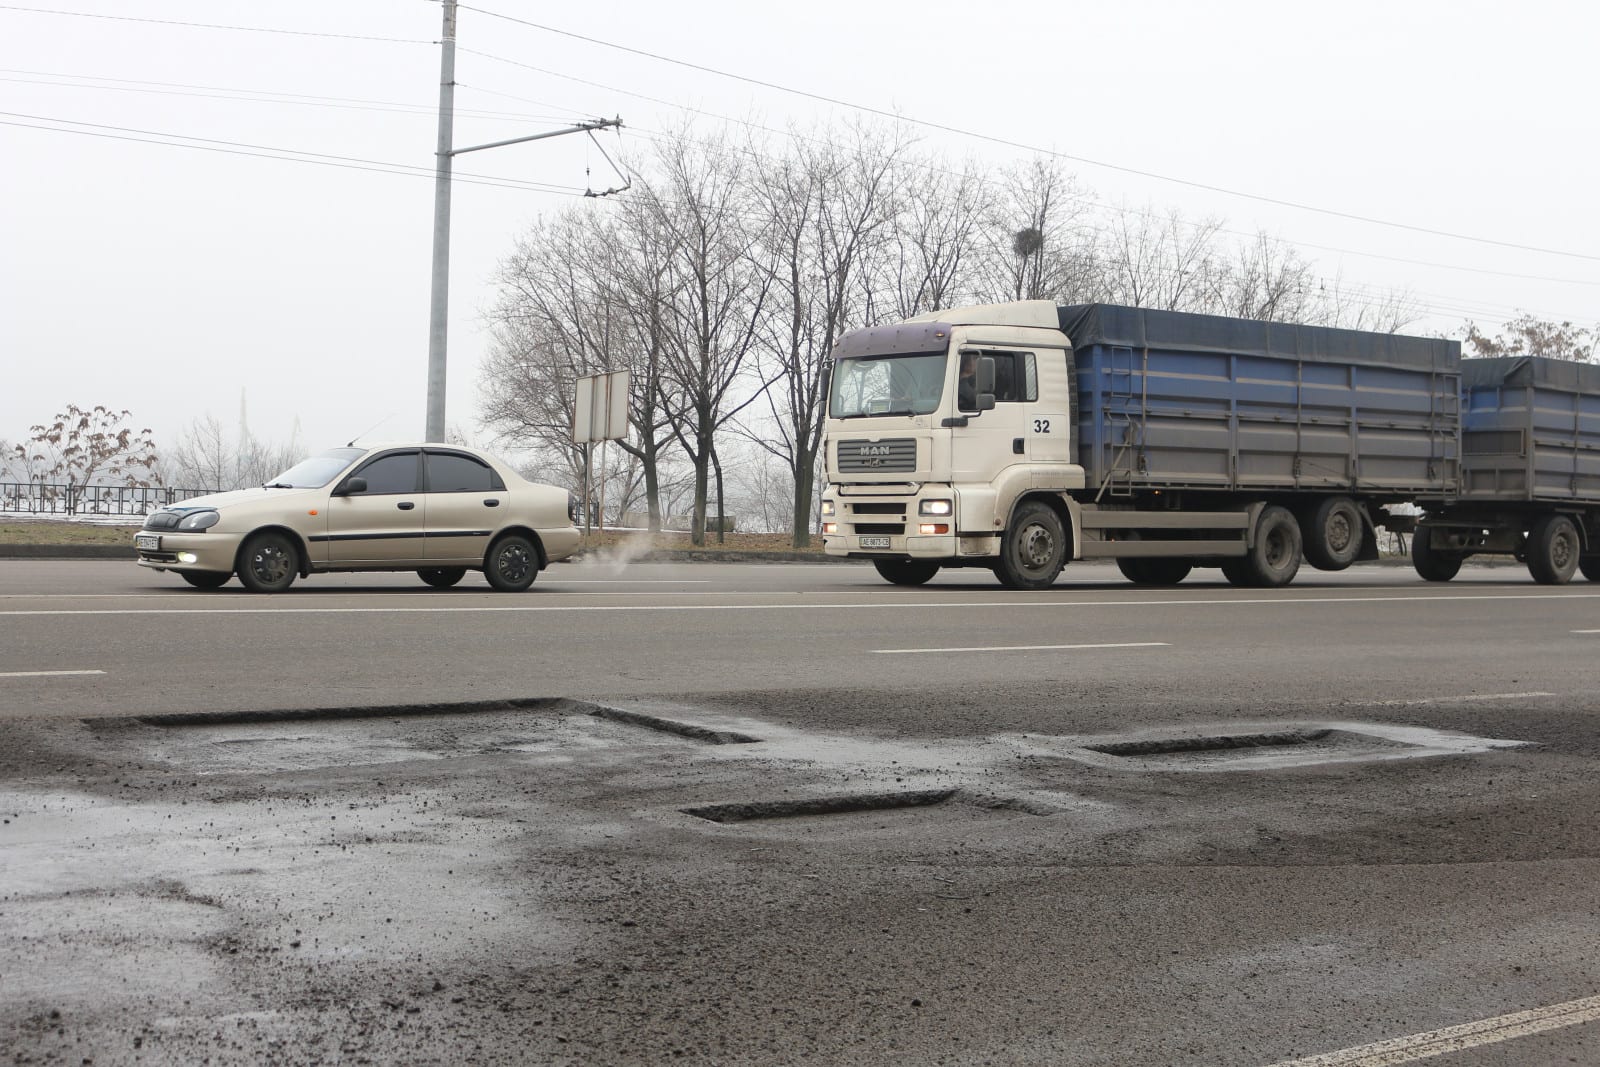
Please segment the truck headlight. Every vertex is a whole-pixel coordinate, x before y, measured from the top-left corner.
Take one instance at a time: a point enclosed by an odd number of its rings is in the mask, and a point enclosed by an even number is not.
[[[220,512],[213,510],[188,513],[178,522],[177,530],[188,532],[196,532],[205,530],[217,524],[220,520]]]
[[[831,516],[835,515],[835,502],[830,499],[824,499],[821,503],[821,516]]]
[[[945,499],[922,500],[919,505],[919,514],[927,516],[949,516],[953,514],[953,504],[951,500]]]

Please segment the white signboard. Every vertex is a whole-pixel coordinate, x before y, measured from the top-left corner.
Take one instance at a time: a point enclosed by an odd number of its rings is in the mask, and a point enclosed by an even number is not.
[[[572,440],[576,445],[625,438],[628,431],[628,400],[631,372],[624,370],[581,378],[577,381],[573,421]]]

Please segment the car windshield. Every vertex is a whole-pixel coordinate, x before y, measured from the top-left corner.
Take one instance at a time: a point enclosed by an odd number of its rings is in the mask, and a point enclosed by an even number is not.
[[[266,486],[282,488],[319,488],[325,486],[359,457],[365,454],[366,449],[351,447],[331,449],[303,460],[268,482]]]
[[[939,406],[944,382],[947,356],[944,352],[855,357],[838,360],[834,370],[829,406],[830,416],[841,419],[886,415],[919,415],[933,413]]]

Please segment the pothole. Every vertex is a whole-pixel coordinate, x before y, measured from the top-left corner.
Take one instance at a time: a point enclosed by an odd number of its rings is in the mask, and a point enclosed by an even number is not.
[[[762,739],[745,733],[634,710],[602,705],[595,707],[591,714],[596,717],[616,722],[664,732],[712,744],[742,744],[759,743]]]
[[[1476,753],[1525,744],[1521,741],[1485,738],[1423,728],[1360,723],[1245,724],[1204,733],[1147,733],[1129,737],[1096,739],[1028,739],[1029,748],[1104,767],[1167,771],[1208,771],[1261,770],[1326,763],[1393,760]]]
[[[712,822],[727,823],[880,811],[908,808],[930,807],[941,804],[955,796],[958,791],[953,788],[859,793],[780,800],[740,802],[704,805],[680,809],[683,813]]]

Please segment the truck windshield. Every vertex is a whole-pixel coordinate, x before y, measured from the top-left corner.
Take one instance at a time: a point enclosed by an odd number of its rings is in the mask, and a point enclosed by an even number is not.
[[[944,384],[947,354],[942,352],[853,357],[838,360],[834,370],[828,410],[832,417],[842,419],[889,415],[928,415],[938,408]]]

